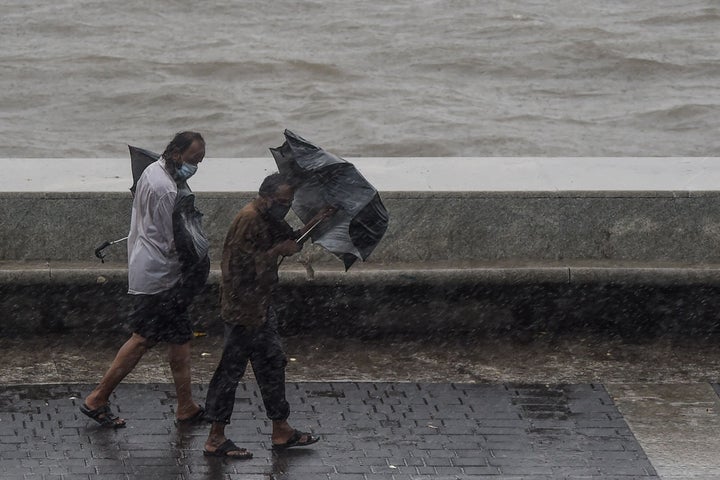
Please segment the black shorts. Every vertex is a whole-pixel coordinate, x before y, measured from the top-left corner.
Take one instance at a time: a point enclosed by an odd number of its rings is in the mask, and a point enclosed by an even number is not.
[[[133,332],[149,340],[156,342],[165,342],[173,344],[183,344],[193,339],[193,330],[188,311],[191,299],[184,298],[182,294],[182,288],[178,285],[166,291],[150,295],[133,295],[132,304],[128,319]]]

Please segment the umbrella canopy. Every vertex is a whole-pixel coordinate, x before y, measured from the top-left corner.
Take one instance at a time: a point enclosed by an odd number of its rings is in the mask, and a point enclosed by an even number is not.
[[[342,260],[346,270],[358,259],[366,260],[385,234],[388,224],[388,213],[377,191],[360,173],[354,165],[298,136],[286,129],[284,133],[286,140],[281,147],[270,149],[280,172],[292,176],[300,181],[292,206],[293,210],[303,222],[307,223],[325,206],[330,205],[338,209],[337,213],[310,233],[313,242],[319,244]]]
[[[156,161],[160,158],[160,154],[155,153],[144,149],[128,145],[131,159],[131,165],[133,180],[133,184],[130,188],[130,191],[134,194],[136,189],[137,183],[143,172],[150,164]]]

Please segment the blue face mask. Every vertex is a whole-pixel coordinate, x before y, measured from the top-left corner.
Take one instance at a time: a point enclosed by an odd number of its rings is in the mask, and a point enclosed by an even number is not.
[[[199,166],[186,163],[184,163],[177,167],[175,175],[177,180],[182,181],[186,181],[196,173]]]

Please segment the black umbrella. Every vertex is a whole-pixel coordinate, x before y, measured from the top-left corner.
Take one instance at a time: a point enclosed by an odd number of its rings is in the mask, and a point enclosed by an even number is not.
[[[141,148],[128,145],[131,161],[131,168],[133,180],[133,185],[129,188],[134,197],[137,183],[143,172],[150,164],[158,160],[161,155]],[[128,236],[112,241],[106,241],[95,249],[95,256],[103,262],[106,255],[103,251],[110,246],[128,239]]]
[[[318,225],[310,234],[314,243],[318,243],[343,261],[346,271],[359,258],[365,261],[381,240],[388,226],[388,213],[377,191],[360,173],[354,165],[298,136],[286,129],[284,133],[286,140],[281,147],[270,149],[280,172],[291,176],[300,181],[292,206],[293,210],[303,222],[307,223],[325,206],[330,205],[339,209],[330,219]]]
[[[148,150],[128,145],[131,161],[131,167],[133,179],[133,183],[129,190],[134,194],[136,189],[137,183],[143,172],[148,166],[158,160],[161,155]]]

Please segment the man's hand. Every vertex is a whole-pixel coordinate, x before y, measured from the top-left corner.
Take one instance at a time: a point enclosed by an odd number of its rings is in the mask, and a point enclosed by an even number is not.
[[[295,240],[285,240],[274,247],[277,254],[281,256],[290,256],[302,250],[302,245],[298,244]]]

